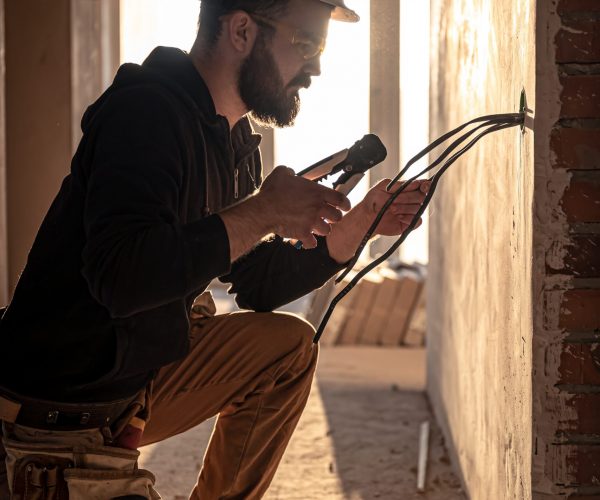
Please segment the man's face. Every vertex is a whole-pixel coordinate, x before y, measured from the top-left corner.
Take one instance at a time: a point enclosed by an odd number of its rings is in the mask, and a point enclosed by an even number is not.
[[[298,44],[298,40],[317,41],[326,38],[330,14],[330,9],[319,1],[309,2],[302,0],[291,0],[286,15],[280,19],[275,20],[273,27],[275,32],[271,37],[259,26],[260,30],[252,51],[241,66],[238,82],[240,96],[256,120],[270,126],[286,127],[293,124],[300,107],[299,89],[310,87],[311,77],[320,75],[320,53],[308,58],[302,50],[306,46]]]

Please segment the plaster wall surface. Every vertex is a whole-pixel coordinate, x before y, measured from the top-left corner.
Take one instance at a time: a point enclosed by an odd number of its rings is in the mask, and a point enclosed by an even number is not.
[[[86,107],[94,101],[110,83],[119,64],[119,0],[10,0],[5,2],[6,26],[6,102],[7,160],[6,164],[7,270],[9,295],[13,291],[40,224],[64,178],[69,172],[72,155],[81,135],[80,122]],[[0,238],[1,242],[2,221],[0,209]],[[0,271],[2,271],[2,255],[0,251]],[[0,161],[0,193],[2,167]]]
[[[428,390],[435,413],[444,430],[446,440],[469,497],[475,500],[531,499],[532,329],[532,253],[533,141],[531,129],[512,128],[486,137],[449,170],[440,183],[430,214],[430,269],[428,276]],[[432,0],[432,80],[431,125],[432,139],[468,120],[480,115],[518,111],[521,90],[525,88],[530,109],[535,100],[535,0]]]
[[[67,0],[10,0],[5,3],[6,29],[6,68],[7,180],[7,212],[9,288],[13,290],[39,226],[62,180],[69,170],[71,154],[71,85],[70,6]]]

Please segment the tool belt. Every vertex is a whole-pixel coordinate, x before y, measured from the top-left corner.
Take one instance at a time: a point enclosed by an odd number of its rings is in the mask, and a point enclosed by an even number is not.
[[[24,397],[0,387],[0,418],[2,422],[2,443],[6,453],[6,468],[9,491],[13,500],[105,500],[121,498],[156,500],[161,498],[154,488],[155,478],[149,471],[138,468],[139,451],[113,446],[110,426],[123,427],[143,405],[140,401],[140,394],[131,398],[105,403],[87,403],[83,404],[59,403]]]
[[[0,420],[25,426],[40,429],[66,431],[107,427],[113,424],[128,408],[138,395],[127,398],[109,402],[95,403],[71,403],[55,402],[30,398],[17,394],[3,387],[0,387]]]

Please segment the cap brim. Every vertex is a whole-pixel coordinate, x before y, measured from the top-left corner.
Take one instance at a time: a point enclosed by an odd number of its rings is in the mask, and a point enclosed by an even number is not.
[[[354,11],[350,9],[337,6],[332,11],[331,19],[339,21],[349,22],[354,23],[359,21],[360,19],[359,15]]]

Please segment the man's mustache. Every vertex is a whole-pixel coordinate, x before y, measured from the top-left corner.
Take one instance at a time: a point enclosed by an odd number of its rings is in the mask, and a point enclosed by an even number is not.
[[[288,85],[288,87],[301,86],[299,87],[309,88],[312,82],[311,79],[310,75],[306,74],[302,74],[294,78]]]

